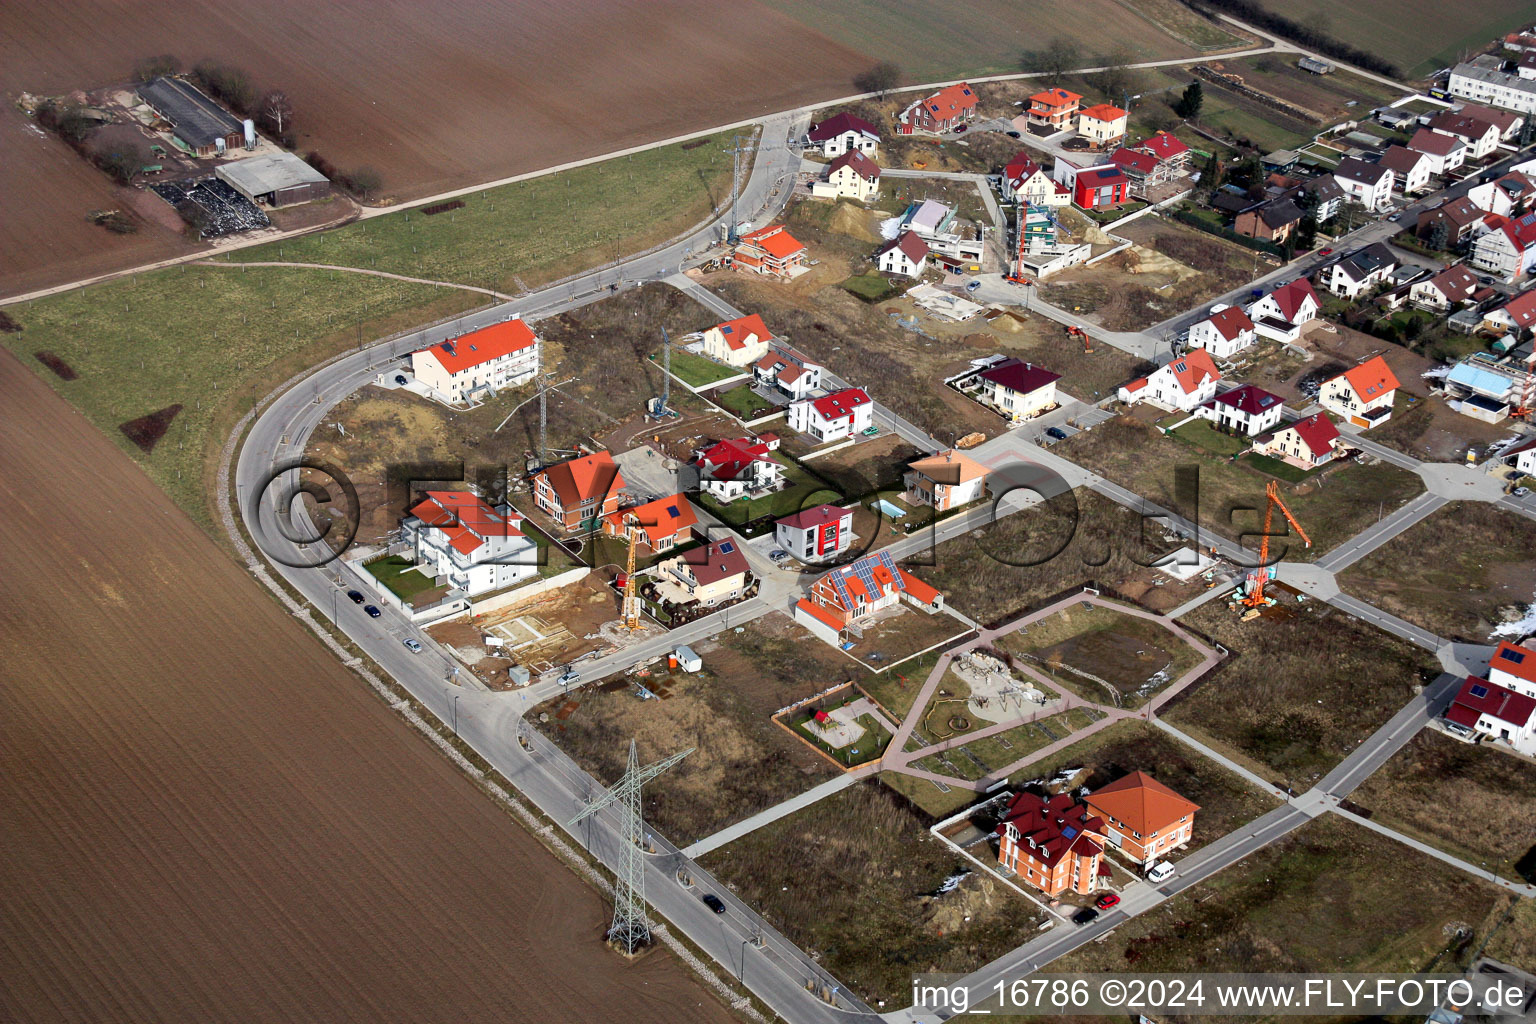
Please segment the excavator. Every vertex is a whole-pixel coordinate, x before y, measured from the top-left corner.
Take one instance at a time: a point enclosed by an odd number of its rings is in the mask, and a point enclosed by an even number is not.
[[[1263,533],[1258,566],[1248,574],[1246,593],[1238,603],[1249,609],[1241,618],[1245,621],[1258,616],[1260,608],[1273,602],[1264,593],[1266,581],[1271,577],[1272,570],[1269,564],[1269,543],[1274,510],[1278,507],[1286,520],[1301,538],[1307,548],[1311,548],[1311,540],[1280,497],[1277,482],[1271,480],[1266,487],[1266,501]]]

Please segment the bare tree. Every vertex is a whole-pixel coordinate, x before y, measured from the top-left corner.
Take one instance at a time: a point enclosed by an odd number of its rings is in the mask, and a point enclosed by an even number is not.
[[[1137,77],[1129,66],[1135,59],[1134,54],[1123,48],[1119,48],[1100,57],[1097,62],[1102,69],[1094,74],[1094,84],[1110,102],[1120,102],[1131,90]]]
[[[1043,49],[1036,51],[1028,51],[1022,56],[1021,65],[1024,71],[1036,71],[1044,73],[1050,85],[1055,86],[1062,76],[1081,65],[1081,51],[1071,40],[1058,36],[1049,40]]]
[[[277,137],[283,138],[291,128],[293,111],[291,102],[284,91],[274,90],[266,93],[260,103],[260,114],[265,126]]]
[[[371,167],[365,166],[354,171],[343,179],[343,186],[360,199],[366,200],[374,196],[382,186],[381,178],[378,172]]]
[[[884,99],[887,92],[900,84],[902,77],[901,68],[893,62],[885,61],[877,64],[854,77],[853,83],[861,92],[877,94],[880,100]]]

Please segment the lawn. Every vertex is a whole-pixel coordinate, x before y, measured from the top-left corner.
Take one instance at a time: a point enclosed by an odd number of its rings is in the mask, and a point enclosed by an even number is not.
[[[1112,586],[1174,548],[1149,531],[1146,548],[1140,542],[1143,520],[1135,513],[1090,490],[1082,489],[1062,494],[984,526],[977,535],[962,535],[908,562],[909,569],[945,594],[948,603],[985,625],[999,625],[1063,593],[1094,582]]]
[[[5,335],[5,342],[134,459],[200,524],[211,529],[213,478],[217,457],[234,423],[259,398],[297,372],[348,348],[484,304],[485,296],[364,275],[294,268],[232,268],[183,265],[71,291],[6,309],[23,330]],[[676,146],[475,194],[461,210],[431,217],[411,210],[372,218],[335,230],[240,251],[228,261],[283,260],[357,266],[510,291],[600,263],[680,233],[704,218],[728,188],[731,163],[714,145],[686,149]],[[182,406],[166,436],[146,453],[120,434],[119,424],[178,404]],[[80,375],[78,380],[61,381],[31,358],[36,350],[54,351]],[[571,197],[604,194],[601,204]]]
[[[845,767],[854,767],[880,758],[893,737],[872,715],[865,713],[854,718],[854,723],[866,730],[856,741],[842,746],[832,746],[814,725],[809,713],[796,712],[787,724],[798,735]],[[849,701],[859,698],[850,696]]]
[[[1113,723],[1100,731],[1016,772],[1009,781],[1017,788],[1049,777],[1066,768],[1080,768],[1084,771],[1072,782],[1073,788],[1086,786],[1090,792],[1134,771],[1143,771],[1198,805],[1190,847],[1195,850],[1231,832],[1275,807],[1275,800],[1229,770],[1212,761],[1157,727],[1132,719]]]
[[[1413,737],[1410,742],[1351,795],[1351,800],[1371,813],[1372,819],[1476,865],[1485,866],[1504,876],[1536,883],[1536,763],[1484,746],[1474,746],[1451,738],[1435,730],[1425,729]]]
[[[674,349],[670,358],[670,368],[673,375],[693,388],[702,390],[720,381],[740,375],[742,371],[736,368],[726,366],[704,356]],[[662,361],[660,355],[652,357],[659,367]]]
[[[1033,905],[994,878],[978,872],[925,830],[923,821],[900,798],[873,782],[863,782],[755,831],[703,857],[701,864],[871,1006],[892,1009],[910,1004],[913,974],[935,971],[965,972],[979,967],[1031,937],[1042,918]],[[935,896],[947,878],[968,871],[953,890]]]
[[[867,675],[860,679],[860,685],[893,719],[899,722],[910,712],[918,692],[937,663],[941,651],[934,651],[914,659],[878,675]],[[851,662],[847,662],[851,670],[850,675],[857,675],[861,670]]]
[[[1192,687],[1182,692],[1161,712],[1166,720],[1250,767],[1262,777],[1301,790],[1309,787],[1412,699],[1418,688],[1439,676],[1439,665],[1430,653],[1317,601],[1298,604],[1281,590],[1283,604],[1246,623],[1222,601],[1208,602],[1179,621],[1183,627],[1225,646],[1232,654]]]
[[[722,505],[706,495],[700,495],[700,503],[725,523],[739,530],[750,527],[748,533],[756,533],[768,527],[767,519],[777,519],[823,503],[839,504],[845,499],[825,480],[777,450],[771,455],[783,468],[787,487],[766,496],[751,498],[743,497]]]
[[[1003,770],[1027,756],[1083,729],[1104,717],[1103,713],[1088,708],[1072,708],[1063,712],[926,756],[912,764],[927,771],[970,781],[999,777]],[[924,780],[920,780],[938,796],[940,792]]]
[[[751,420],[775,408],[775,404],[754,391],[749,383],[744,382],[739,385],[713,395],[713,401],[744,420]]]
[[[1133,417],[1120,416],[1057,444],[1057,453],[1193,520],[1198,510],[1200,527],[1234,540],[1248,534],[1245,545],[1257,551],[1265,488],[1271,477],[1249,461],[1232,462],[1171,438]],[[1271,540],[1272,554],[1277,543],[1286,546],[1285,560],[1311,561],[1348,539],[1424,490],[1421,479],[1415,474],[1384,463],[1365,465],[1344,462],[1332,465],[1301,483],[1281,487],[1281,496],[1312,541],[1310,550],[1292,539]],[[1175,467],[1195,467],[1199,490],[1193,495],[1175,497]]]
[[[1207,419],[1195,419],[1173,430],[1172,436],[1218,456],[1230,456],[1246,451],[1251,445],[1251,439],[1241,435],[1226,433],[1219,430]]]
[[[873,270],[844,279],[840,287],[866,302],[874,303],[890,298],[903,292],[903,288],[881,274]]]
[[[1339,577],[1345,591],[1448,639],[1484,644],[1492,627],[1503,620],[1505,613],[1536,601],[1532,586],[1536,576],[1536,521],[1482,502],[1454,502],[1444,506],[1348,568]]]
[[[402,601],[409,602],[412,597],[435,586],[434,578],[415,569],[417,564],[396,554],[364,563],[364,568]]]
[[[1083,699],[1116,707],[1134,708],[1143,705],[1151,694],[1184,675],[1201,660],[1195,650],[1156,622],[1100,606],[1073,606],[1028,626],[1027,631],[1008,634],[997,642],[1001,648],[1022,658]]]
[[[1492,885],[1339,817],[1326,814],[1247,857],[1243,862],[1180,894],[1162,907],[1121,924],[1105,941],[1090,944],[1051,964],[1048,972],[1219,972],[1460,972],[1507,905]],[[1474,933],[1466,943],[1447,932],[1453,924],[1466,924]]]

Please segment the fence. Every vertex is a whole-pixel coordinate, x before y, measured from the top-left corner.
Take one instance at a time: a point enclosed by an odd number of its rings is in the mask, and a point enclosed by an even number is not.
[[[1287,258],[1283,249],[1268,242],[1242,235],[1228,228],[1212,224],[1209,220],[1187,210],[1174,210],[1165,214],[1173,219],[1203,231],[1223,238],[1250,249],[1272,255],[1283,260]]]

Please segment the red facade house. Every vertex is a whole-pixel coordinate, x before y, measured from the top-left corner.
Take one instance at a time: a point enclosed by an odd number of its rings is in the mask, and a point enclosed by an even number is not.
[[[1076,177],[1073,192],[1073,203],[1084,209],[1095,209],[1119,205],[1130,201],[1130,180],[1120,167],[1103,167],[1082,171]]]

